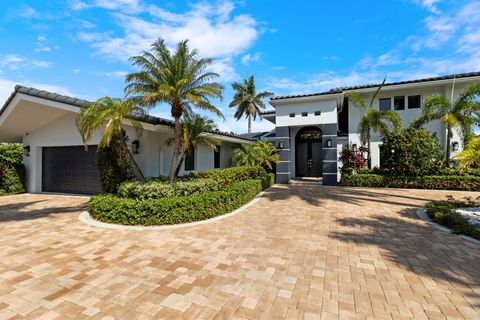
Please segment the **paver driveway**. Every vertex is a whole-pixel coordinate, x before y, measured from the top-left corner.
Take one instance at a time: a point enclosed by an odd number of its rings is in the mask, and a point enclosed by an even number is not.
[[[457,318],[480,319],[480,246],[442,232],[417,219],[412,208],[434,198],[441,198],[453,192],[340,188],[292,185],[274,187],[261,200],[241,214],[210,224],[169,231],[131,231],[102,229],[82,224],[77,216],[84,208],[87,199],[47,195],[24,195],[0,198],[0,318],[57,319],[81,318],[102,319],[163,319],[167,318],[208,319],[240,318],[253,319],[294,319],[367,318]]]

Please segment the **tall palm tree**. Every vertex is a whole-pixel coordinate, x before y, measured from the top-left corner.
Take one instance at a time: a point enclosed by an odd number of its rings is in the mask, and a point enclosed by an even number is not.
[[[457,154],[455,158],[459,160],[459,168],[462,170],[471,166],[474,165],[477,167],[480,167],[480,137],[475,137],[470,140],[465,149]]]
[[[213,112],[223,118],[222,112],[209,101],[213,98],[222,99],[223,86],[213,80],[220,76],[215,73],[207,71],[206,68],[212,64],[212,59],[199,58],[197,49],[190,50],[187,40],[181,41],[177,44],[175,51],[171,52],[163,39],[159,39],[152,44],[150,52],[145,52],[141,55],[132,57],[131,62],[141,70],[127,75],[125,92],[127,97],[145,107],[150,108],[160,103],[166,103],[170,105],[171,114],[175,121],[174,130],[175,142],[170,171],[170,180],[173,181],[175,177],[176,166],[181,150],[181,118],[185,111],[191,111],[194,107]]]
[[[112,98],[107,96],[87,104],[82,108],[76,118],[76,124],[86,149],[88,143],[91,139],[94,132],[103,127],[102,137],[98,147],[104,147],[109,146],[112,140],[116,137],[124,137],[124,132],[123,126],[125,120],[129,121],[138,136],[142,136],[143,128],[140,121],[135,118],[144,115],[143,108],[129,101],[125,101],[118,98]],[[123,158],[128,161],[134,171],[137,178],[141,179],[145,178],[130,152],[126,140],[121,138],[119,142],[121,150],[120,151]]]
[[[244,79],[242,83],[236,82],[232,83],[232,87],[235,91],[233,99],[229,105],[229,107],[237,107],[234,117],[239,121],[244,115],[248,120],[248,133],[251,133],[252,119],[255,121],[261,110],[266,108],[263,99],[273,96],[273,93],[267,91],[263,91],[259,93],[256,93],[256,88],[254,78],[252,74],[248,79]]]
[[[450,146],[453,135],[453,130],[455,127],[459,128],[465,146],[473,135],[473,126],[479,124],[480,106],[480,102],[478,98],[480,97],[480,84],[473,84],[463,90],[455,101],[453,96],[455,80],[452,86],[452,92],[450,100],[443,96],[437,94],[430,96],[426,99],[420,115],[409,125],[414,128],[419,128],[431,121],[441,119],[446,125],[446,137],[445,154],[447,167],[450,167]]]
[[[220,145],[220,140],[208,135],[213,131],[217,129],[217,127],[213,120],[206,118],[194,113],[193,114],[185,113],[182,120],[182,127],[181,150],[180,159],[176,167],[175,176],[177,176],[186,157],[192,153],[197,146],[204,145],[216,150],[218,145]],[[175,143],[174,137],[167,140],[168,145]]]
[[[402,119],[395,110],[378,110],[373,108],[373,104],[379,93],[383,87],[387,79],[385,78],[372,97],[368,105],[364,97],[360,94],[356,92],[352,92],[347,94],[348,99],[356,106],[362,109],[363,115],[358,125],[358,130],[360,134],[360,141],[367,146],[367,158],[368,168],[371,168],[371,132],[380,133],[380,135],[384,135],[392,129],[395,131],[399,130],[402,126]]]

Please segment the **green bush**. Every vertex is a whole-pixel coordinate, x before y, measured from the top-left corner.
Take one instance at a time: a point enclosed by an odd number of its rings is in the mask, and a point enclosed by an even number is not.
[[[209,191],[214,191],[219,190],[220,186],[214,179],[205,179],[201,178],[188,181],[178,181],[172,184],[168,182],[155,180],[139,181],[129,181],[122,183],[119,187],[117,192],[118,196],[128,198],[150,199],[157,198],[162,198],[178,196],[190,196]]]
[[[23,162],[23,146],[19,144],[0,144],[0,193],[9,193],[13,194],[25,192],[26,172]]]
[[[341,181],[341,185],[347,186],[368,187],[410,188],[427,189],[452,190],[480,191],[480,177],[470,176],[428,176],[418,177],[396,176],[391,176],[376,174],[356,174],[354,175],[343,175]]]
[[[89,203],[89,211],[93,218],[108,223],[117,223],[127,225],[159,225],[185,223],[208,219],[220,215],[231,212],[250,201],[264,188],[271,182],[271,175],[260,179],[251,179],[235,183],[225,190],[208,192],[193,196],[177,197],[141,200],[139,199],[121,198],[113,195],[99,195],[92,197]]]
[[[480,203],[467,198],[463,201],[453,199],[453,197],[448,197],[447,200],[438,201],[434,201],[426,204],[425,209],[426,212],[429,217],[436,222],[451,229],[455,233],[464,234],[480,240],[480,227],[470,224],[467,219],[457,212],[455,209],[463,207],[476,207],[480,206]]]
[[[233,183],[259,177],[264,177],[267,173],[265,169],[261,167],[257,166],[246,166],[242,167],[235,167],[223,169],[215,169],[202,172],[194,173],[186,177],[191,179],[200,178],[212,179],[219,183],[220,187],[226,187]]]
[[[381,169],[386,174],[397,176],[417,176],[434,175],[439,174],[441,169],[444,167],[443,162],[443,150],[436,138],[432,136],[431,132],[425,129],[417,129],[409,128],[394,132],[386,133],[382,139],[383,143],[380,149]]]

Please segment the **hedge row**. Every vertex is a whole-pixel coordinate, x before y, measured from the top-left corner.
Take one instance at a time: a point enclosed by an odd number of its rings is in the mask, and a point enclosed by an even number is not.
[[[425,207],[426,212],[431,219],[438,223],[451,229],[455,233],[464,234],[480,240],[480,227],[470,224],[467,219],[457,212],[455,208],[466,207],[472,207],[471,201],[464,201],[466,202],[450,199],[445,201],[435,201],[428,203]],[[476,206],[478,206],[477,202]]]
[[[480,177],[472,176],[433,176],[411,177],[391,176],[375,174],[355,174],[353,175],[343,175],[341,181],[341,185],[347,186],[366,187],[379,187],[402,188],[432,189],[445,190],[455,190],[476,191],[480,191]]]
[[[25,192],[26,172],[23,162],[23,147],[19,144],[0,144],[0,194],[3,193],[13,194]]]
[[[273,174],[260,179],[252,179],[235,183],[225,190],[209,192],[194,196],[153,199],[142,200],[126,198],[122,198],[112,195],[99,195],[92,197],[89,203],[89,211],[92,217],[98,220],[109,223],[117,223],[127,225],[159,225],[185,223],[208,219],[220,215],[231,212],[250,201],[262,190],[271,185],[273,181]]]
[[[234,183],[250,179],[254,179],[259,177],[263,177],[267,174],[266,170],[261,167],[257,166],[244,166],[240,167],[233,167],[220,170],[216,169],[208,170],[203,172],[193,173],[187,176],[186,178],[196,179],[201,178],[212,179],[219,183],[221,187],[226,187]]]

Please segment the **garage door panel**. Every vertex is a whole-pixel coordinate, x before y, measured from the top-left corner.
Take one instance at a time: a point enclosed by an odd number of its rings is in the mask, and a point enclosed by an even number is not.
[[[42,191],[47,192],[72,193],[87,194],[101,193],[101,186],[95,160],[96,146],[89,146],[87,151],[83,146],[71,146],[69,147],[44,147],[42,153]]]

